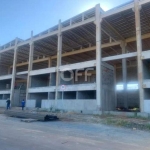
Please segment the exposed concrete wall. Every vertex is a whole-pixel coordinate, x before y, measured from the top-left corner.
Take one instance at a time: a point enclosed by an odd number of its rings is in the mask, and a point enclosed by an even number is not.
[[[62,93],[63,92],[58,92],[58,99],[62,99],[62,95],[63,97]]]
[[[133,82],[138,80],[137,75],[137,67],[128,67],[127,70],[127,82]],[[117,68],[116,71],[116,83],[122,83],[123,82],[122,73],[122,68]]]
[[[78,94],[77,99],[96,99],[96,91],[78,91]]]
[[[36,107],[40,107],[39,108],[41,107],[41,103],[42,99],[48,99],[48,93],[34,93],[30,94],[30,99],[36,100]],[[28,101],[30,101],[29,99]]]
[[[0,83],[0,90],[10,89],[11,85],[11,80],[1,80]]]
[[[4,99],[5,100],[0,100],[0,107],[6,107],[6,100]]]
[[[41,108],[46,109],[52,109],[54,106],[55,100],[42,100]]]
[[[144,89],[144,100],[145,100],[149,99],[150,101],[150,89],[148,88],[149,89]]]
[[[108,88],[109,87],[105,88],[103,86],[102,93],[103,106],[103,110],[106,111],[110,111],[115,110],[115,94],[113,90]]]
[[[7,100],[7,98],[10,98],[10,94],[0,94],[0,100],[4,100],[2,99]]]
[[[84,76],[79,76],[77,81],[75,81],[75,84],[82,84],[91,83],[95,83],[96,81],[96,74],[91,74],[91,76],[87,77],[87,81],[85,81],[85,76],[83,75]]]
[[[143,63],[143,67],[144,79],[150,79],[150,62],[149,62],[146,60],[144,60]]]
[[[7,99],[10,98],[10,94],[3,94],[3,99]]]
[[[148,100],[144,100],[144,112],[149,113],[150,113],[150,97]]]
[[[139,107],[139,99],[138,90],[130,90],[132,91],[128,91],[127,94],[127,101],[128,107]],[[123,92],[122,91],[118,91],[117,94],[117,106],[120,107],[124,107],[124,103],[126,103],[122,100],[124,100],[123,97]]]
[[[61,91],[61,86],[60,88],[59,86],[60,90],[58,93],[58,100],[60,100],[64,99],[63,101],[67,100],[68,99],[75,99],[79,100],[82,99],[86,100],[90,99],[96,99],[96,91],[95,89],[96,87],[94,83],[90,85],[91,84],[81,84],[73,85],[71,79],[71,83],[69,80],[69,83],[70,85],[66,85],[67,83],[64,81],[61,82],[67,86],[64,92]],[[115,108],[115,100],[114,83],[114,71],[113,69],[108,67],[108,68],[103,65],[102,68],[102,78],[103,76],[102,84],[103,88],[102,90],[102,94],[103,106],[104,110],[108,111],[109,110],[114,110]],[[49,99],[53,99],[55,98],[54,93],[55,92],[50,92],[49,95]],[[39,93],[37,93],[37,95],[34,92],[35,96],[30,98],[33,99],[39,99],[39,97],[36,98],[36,97]],[[70,77],[70,72],[66,72],[66,76],[69,77]],[[82,82],[86,79],[85,78],[84,74],[81,82]],[[95,75],[92,76],[92,77],[95,82]],[[91,89],[88,89],[89,86],[91,88]],[[93,86],[93,88],[92,88],[91,87]],[[69,110],[69,107],[68,108]]]
[[[85,81],[85,76],[83,74],[82,76],[78,76],[77,81],[73,82],[76,84],[85,84],[89,82]]]
[[[42,76],[38,75],[40,76],[32,76],[31,79],[32,77],[31,83],[31,87],[44,87],[49,85],[49,79],[48,75],[40,75]]]
[[[49,92],[49,97],[47,98],[51,100],[52,98],[52,100],[55,99],[55,92]]]
[[[84,100],[57,100],[57,108],[62,110],[75,111],[95,111],[97,107],[96,100],[88,100],[82,99]],[[54,100],[42,100],[42,108],[49,108],[54,107]]]
[[[76,99],[76,91],[70,91],[68,92],[63,92],[63,99]]]
[[[71,72],[68,71],[64,72],[64,76],[67,77],[72,77],[72,80],[68,81],[63,81],[61,78],[61,84],[69,85],[70,84],[82,84],[91,83],[95,83],[96,81],[96,74],[95,67],[93,67],[91,68],[86,68],[89,69],[89,70],[84,69],[79,70],[77,73],[73,70],[73,72],[72,70],[73,74],[72,76]],[[89,77],[87,74],[87,81],[85,75],[86,71],[87,73],[88,75],[89,73]],[[78,74],[80,75],[78,75],[75,77],[76,74]],[[92,73],[89,72],[92,71]],[[90,69],[92,69],[91,71]]]
[[[65,91],[84,91],[95,90],[96,88],[96,84],[94,83],[90,83],[92,84],[80,84],[70,85],[66,85],[65,87]],[[59,86],[60,91],[62,91],[61,86]]]
[[[73,79],[75,80],[74,83],[77,84],[82,84],[91,83],[95,83],[96,81],[96,72],[94,67],[92,68],[87,68],[90,69],[94,69],[92,70],[86,71],[88,72],[86,73],[90,75],[86,77],[88,78],[86,79],[84,72],[85,74],[86,70],[85,72],[86,69],[83,70],[78,72],[80,74],[82,74],[82,76],[78,76],[77,79]],[[89,72],[92,71],[92,73]]]
[[[35,108],[36,106],[36,100],[30,100],[32,99],[26,101],[26,107],[29,108]]]
[[[127,90],[127,106],[130,107],[139,107],[139,94],[138,90]],[[128,67],[127,70],[127,84],[136,82],[137,84],[138,82],[137,72],[137,68],[136,66],[134,67]],[[125,107],[126,103],[124,101],[124,95],[123,91],[119,91],[118,89],[117,94],[117,106],[120,107]],[[121,83],[121,84],[123,83],[122,74],[122,68],[117,68],[116,73],[116,84]]]
[[[20,105],[19,94],[20,96],[20,90],[14,90],[14,94],[12,102],[12,106],[19,107]]]
[[[16,107],[20,107],[21,105],[21,103],[23,99],[26,100],[26,90],[15,89],[14,91],[14,95],[12,101],[12,106]]]
[[[114,70],[108,68],[104,66],[102,66],[102,106],[104,111],[114,110],[115,108],[115,88],[114,81],[115,83],[114,78]]]
[[[68,71],[66,71],[62,73],[62,77],[60,77],[60,83],[62,85],[64,84],[64,85],[69,85],[74,83],[74,77],[72,73]],[[66,79],[71,79],[69,81],[66,81]],[[62,78],[62,77],[64,77]],[[64,79],[63,79],[64,78]]]
[[[29,88],[29,93],[40,93],[51,92],[55,91],[55,86],[49,86],[45,87],[41,87]]]
[[[50,76],[50,86],[55,86],[56,84],[56,73],[51,73]]]

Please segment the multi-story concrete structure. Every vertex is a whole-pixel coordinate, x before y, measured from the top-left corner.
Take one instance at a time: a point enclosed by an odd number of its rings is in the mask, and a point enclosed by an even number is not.
[[[27,102],[27,107],[36,107],[49,108],[54,107],[58,109],[85,111],[102,111],[115,110],[116,106],[125,107],[139,107],[141,112],[149,112],[150,108],[148,107],[150,99],[150,31],[150,0],[136,0],[105,12],[101,9],[99,5],[74,17],[63,22],[59,21],[59,24],[35,36],[31,32],[31,37],[25,41],[17,38],[13,41],[1,46],[0,55],[0,102],[1,106],[4,105],[5,100],[10,97],[13,106],[19,106],[20,100],[25,97]],[[81,69],[82,76],[79,76],[77,81],[75,75],[77,69]],[[116,91],[116,86],[120,83],[122,83],[123,89],[119,91]],[[137,84],[138,88],[135,90],[129,90],[131,84]],[[64,81],[62,78],[62,72],[65,77],[71,77],[70,81]],[[85,76],[87,72],[91,74],[85,82]],[[88,68],[93,68],[93,70],[84,71]],[[72,73],[68,70],[72,70]]]

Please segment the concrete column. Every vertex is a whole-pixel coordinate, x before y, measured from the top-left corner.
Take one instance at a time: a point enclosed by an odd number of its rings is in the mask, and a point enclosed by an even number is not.
[[[100,5],[98,5],[100,4],[96,5],[96,23],[95,21],[96,25],[96,92],[97,108],[98,110],[103,111],[102,100],[102,69],[101,64],[102,60],[101,62],[102,57],[101,54],[102,54],[101,43],[101,26],[100,11]]]
[[[29,94],[28,91],[31,86],[31,82],[30,71],[32,70],[33,64],[33,58],[34,48],[33,35],[33,30],[31,33],[30,49],[29,52],[29,57],[28,70],[27,84],[26,95],[26,100],[30,99],[29,98]]]
[[[140,15],[140,9],[139,2],[138,0],[134,0],[134,4],[135,18],[136,33],[136,37],[137,51],[137,55],[138,75],[139,92],[140,106],[140,111],[143,112],[144,112],[144,92],[142,84],[143,86],[143,67],[141,58],[142,48],[141,30]]]
[[[117,106],[117,98],[116,85],[116,68],[117,68],[115,64],[114,66],[114,88],[115,100],[115,109]]]
[[[52,61],[50,56],[49,58],[48,63],[48,68],[50,68],[52,64],[51,65]],[[48,83],[50,87],[51,78],[51,74],[49,74],[49,83]],[[48,99],[50,99],[50,93],[48,91]]]
[[[18,40],[16,37],[15,45],[14,54],[13,63],[12,74],[11,87],[10,95],[10,99],[12,102],[11,103],[13,107],[13,103],[14,99],[13,100],[14,94],[14,88],[15,84],[16,72],[17,56],[18,48],[17,46]]]
[[[58,38],[57,53],[57,59],[56,74],[56,85],[55,100],[55,108],[56,108],[58,96],[58,87],[60,83],[60,75],[59,66],[61,66],[61,62],[62,50],[62,37],[61,28],[62,24],[61,26],[61,20],[59,20],[59,26],[58,24],[59,27]]]
[[[123,96],[124,100],[124,107],[127,108],[128,108],[127,95],[127,66],[126,62],[127,64],[126,58],[123,58],[122,61],[122,75],[123,79],[122,77],[123,81],[123,92],[124,98]],[[126,52],[126,43],[122,41],[120,45],[122,49],[122,54],[125,54]]]
[[[3,54],[0,54],[0,73],[1,73],[2,69],[1,71],[1,62],[2,64],[1,55]],[[0,75],[1,75],[1,74],[0,74]]]

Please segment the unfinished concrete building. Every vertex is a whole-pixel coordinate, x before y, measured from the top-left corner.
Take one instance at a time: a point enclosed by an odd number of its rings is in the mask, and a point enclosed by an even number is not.
[[[31,37],[25,41],[18,38],[0,47],[0,105],[5,107],[6,99],[10,97],[12,106],[16,107],[20,106],[20,103],[23,98],[26,99],[26,107],[34,108],[35,107],[51,109],[52,108],[65,110],[91,112],[112,111],[116,110],[116,107],[122,107],[126,108],[135,107],[140,109],[140,112],[150,112],[150,10],[150,0],[136,0],[117,7],[108,11],[103,11],[98,4],[93,8],[67,20],[63,22],[59,21],[58,25],[48,29],[38,35],[34,35],[31,31]],[[61,76],[70,78],[70,80],[64,80]]]

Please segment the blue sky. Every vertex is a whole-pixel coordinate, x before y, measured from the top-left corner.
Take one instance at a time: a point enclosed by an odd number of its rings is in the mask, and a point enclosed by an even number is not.
[[[30,37],[30,33],[32,29],[34,33],[35,34],[39,33],[57,24],[59,19],[63,21],[68,19],[86,10],[95,6],[96,4],[100,3],[101,6],[105,11],[122,4],[127,2],[131,0],[0,0],[0,45],[2,45],[18,37],[22,39],[26,39]]]

